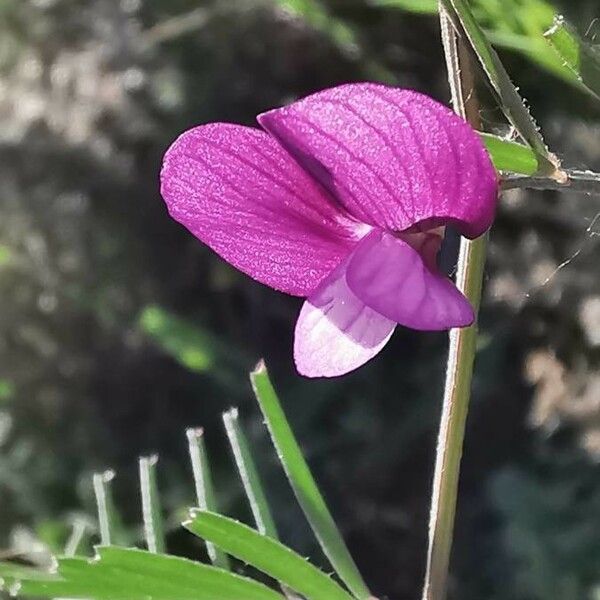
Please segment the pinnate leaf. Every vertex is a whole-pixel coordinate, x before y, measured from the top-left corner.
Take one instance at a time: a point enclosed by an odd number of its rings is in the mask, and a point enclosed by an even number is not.
[[[249,527],[222,515],[203,511],[192,511],[191,520],[183,524],[188,530],[219,547],[225,552],[251,565],[302,595],[308,600],[352,600],[351,596],[332,579],[299,555],[279,542]]]
[[[91,560],[76,558],[59,559],[58,578],[47,581],[31,577],[22,579],[20,593],[28,596],[54,598],[59,597],[97,600],[282,600],[282,596],[265,585],[220,569],[178,557],[154,554],[143,550],[109,547],[103,547],[98,550],[98,558]]]

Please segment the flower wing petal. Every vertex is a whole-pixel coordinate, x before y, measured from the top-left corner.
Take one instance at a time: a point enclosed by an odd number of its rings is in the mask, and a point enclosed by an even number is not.
[[[423,222],[430,224],[454,224],[463,235],[475,238],[489,228],[493,219],[497,197],[497,176],[485,148],[472,128],[447,107],[417,92],[368,83],[344,85],[319,92],[283,108],[270,111],[259,116],[259,123],[270,133],[358,220],[386,229],[401,231]]]
[[[281,291],[300,296],[308,295],[328,273],[338,265],[354,245],[352,223],[343,217],[324,192],[289,156],[271,136],[258,129],[219,123],[201,126],[187,131],[176,140],[166,153],[161,174],[161,192],[172,216],[232,265],[259,281]]]
[[[309,377],[331,377],[345,374],[359,367],[375,356],[386,344],[394,330],[396,323],[382,316],[359,300],[348,287],[346,281],[346,266],[347,260],[333,272],[305,302],[301,310],[295,330],[294,357],[298,372]]]
[[[474,312],[469,302],[450,280],[441,273],[430,270],[425,264],[421,255],[406,242],[380,230],[374,230],[361,241],[351,256],[347,269],[346,281],[349,287],[355,295],[374,310],[404,326],[419,330],[440,330],[470,325],[474,319]]]

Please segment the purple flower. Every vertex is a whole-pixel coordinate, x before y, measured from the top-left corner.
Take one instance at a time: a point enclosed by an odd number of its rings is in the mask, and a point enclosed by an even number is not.
[[[300,312],[295,332],[294,357],[299,372],[310,377],[340,375],[355,369],[376,355],[388,341],[397,323],[418,330],[440,330],[472,324],[475,315],[468,301],[435,264],[446,224],[472,239],[484,233],[492,223],[497,196],[497,175],[481,142],[470,126],[444,106],[416,92],[362,82],[324,90],[292,104],[257,117],[263,130],[219,122],[197,127],[182,134],[167,151],[161,175],[163,196],[173,217],[232,265],[264,284],[287,293],[307,298]]]

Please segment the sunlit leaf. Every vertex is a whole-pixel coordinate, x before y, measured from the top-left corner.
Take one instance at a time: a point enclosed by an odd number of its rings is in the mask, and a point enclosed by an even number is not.
[[[4,561],[6,562],[0,562],[0,578],[4,580],[20,580],[24,579],[40,581],[52,581],[58,579],[57,575],[44,570],[16,563]]]
[[[554,25],[545,35],[547,41],[562,60],[564,64],[584,87],[584,89],[600,100],[600,50],[580,36],[575,29],[561,17],[557,17]]]
[[[513,141],[507,140],[490,134],[480,133],[480,136],[490,155],[495,167],[498,171],[503,171],[526,175],[534,175],[538,170],[538,163],[534,152],[528,147]]]
[[[357,598],[364,600],[371,596],[352,558],[310,471],[283,411],[271,382],[265,365],[261,362],[251,376],[253,387],[278,455],[298,501],[326,555],[337,573]]]
[[[213,543],[229,554],[251,565],[302,595],[308,600],[353,600],[351,596],[330,577],[311,564],[305,559],[271,537],[266,536],[247,526],[216,513],[192,511],[191,520],[183,524],[189,531]]]
[[[249,579],[216,568],[173,556],[160,555],[141,550],[110,547],[100,548],[98,558],[93,560],[67,558],[59,560],[58,571],[59,579],[50,580],[28,577],[22,578],[20,594],[41,597],[85,598],[92,600],[282,600],[282,596],[264,585]]]

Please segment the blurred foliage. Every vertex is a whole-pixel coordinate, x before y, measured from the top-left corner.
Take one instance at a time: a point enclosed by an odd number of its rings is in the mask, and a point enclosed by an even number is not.
[[[546,32],[545,37],[557,54],[583,87],[597,99],[600,99],[600,51],[590,38],[583,37],[568,23],[561,17],[556,17],[554,26]]]
[[[419,14],[437,14],[438,6],[438,0],[373,0],[373,4],[377,6],[398,8]]]
[[[492,501],[504,522],[502,540],[508,554],[509,563],[515,567],[505,570],[503,581],[497,580],[497,586],[506,585],[507,581],[525,597],[553,600],[568,598],[586,598],[598,580],[597,566],[600,561],[600,548],[593,523],[600,511],[600,491],[595,483],[597,472],[579,453],[570,451],[552,452],[542,449],[538,457],[539,463],[533,468],[509,467],[497,473],[491,480],[490,493]]]
[[[161,155],[180,130],[211,120],[253,123],[258,112],[335,83],[378,77],[448,100],[436,19],[365,1],[279,2],[268,0],[81,0],[74,9],[72,0],[2,0],[0,6],[0,486],[0,539],[8,550],[29,553],[66,542],[68,528],[50,536],[50,524],[70,519],[76,509],[93,510],[89,472],[111,466],[119,472],[113,490],[128,525],[139,522],[133,466],[138,455],[160,451],[165,507],[170,513],[191,502],[182,431],[189,425],[216,429],[220,412],[233,402],[245,405],[250,395],[243,375],[251,363],[265,355],[286,400],[286,410],[359,565],[375,592],[401,599],[418,597],[422,576],[431,470],[447,336],[398,331],[384,353],[361,371],[338,381],[306,381],[294,374],[290,345],[299,301],[268,290],[232,270],[168,218],[157,190]],[[505,195],[492,235],[482,325],[482,341],[464,463],[451,594],[458,599],[539,600],[559,591],[566,600],[581,600],[598,588],[597,549],[586,532],[596,530],[600,445],[598,368],[600,364],[600,284],[597,267],[598,235],[591,223],[600,210],[597,199],[566,194],[513,192]],[[570,164],[600,169],[600,117],[590,98],[538,66],[553,52],[541,36],[556,12],[542,2],[477,0],[478,17],[497,43],[521,51],[502,54],[553,148]],[[283,540],[306,555],[320,558],[260,437],[256,412],[248,433],[256,447]],[[244,513],[243,497],[225,469],[227,451],[223,440],[207,438],[220,486],[220,504],[228,514]],[[557,7],[583,34],[598,15],[597,0],[566,0]],[[491,102],[481,114],[490,131],[502,127],[500,115]],[[180,552],[190,552],[189,539],[170,532],[169,543]],[[445,263],[453,269],[453,243],[449,239]],[[546,55],[529,53],[538,36]]]
[[[141,313],[139,323],[141,330],[156,341],[163,350],[172,356],[185,368],[193,372],[211,374],[222,386],[224,391],[237,391],[238,394],[246,389],[245,379],[242,375],[251,363],[242,350],[232,344],[228,344],[224,339],[197,325],[180,318],[157,306],[148,306]]]
[[[544,0],[474,0],[472,4],[474,13],[480,24],[484,27],[489,38],[496,46],[521,53],[536,64],[569,82],[576,84],[577,81],[560,56],[548,51],[548,45],[543,35],[552,25],[556,11],[552,4]],[[395,7],[413,12],[429,14],[437,14],[437,2],[402,0],[373,0],[376,5]]]
[[[328,36],[341,48],[350,52],[356,52],[357,48],[357,42],[355,34],[351,28],[342,21],[331,16],[322,4],[316,0],[278,0],[279,4],[293,15],[300,17],[306,21],[306,23]]]

